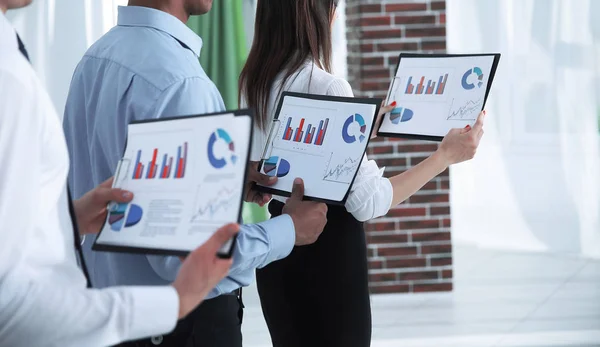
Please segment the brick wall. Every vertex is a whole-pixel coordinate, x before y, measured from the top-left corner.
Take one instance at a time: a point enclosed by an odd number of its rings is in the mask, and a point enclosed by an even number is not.
[[[449,175],[446,171],[424,186],[418,193],[383,217],[369,223],[367,229],[370,275],[370,285],[372,293],[446,291],[452,290],[452,253],[450,227],[449,184]],[[385,97],[398,60],[399,52],[444,52],[446,47],[445,16],[445,0],[347,0],[348,77],[356,96]],[[369,147],[370,158],[376,160],[380,166],[386,166],[386,176],[396,175],[419,163],[437,149],[437,143],[411,140],[377,139]]]

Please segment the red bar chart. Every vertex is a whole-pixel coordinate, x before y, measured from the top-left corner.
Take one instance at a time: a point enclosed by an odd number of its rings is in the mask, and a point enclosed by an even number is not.
[[[424,89],[424,83],[425,77],[421,77],[420,82],[417,86],[415,94],[423,94]]]
[[[292,132],[291,124],[292,118],[290,117],[287,122],[286,129],[285,131],[282,139],[285,140],[291,140],[292,134],[293,130]]]
[[[427,86],[427,88],[425,94],[426,94],[430,95],[433,94],[436,83],[437,82],[431,82],[433,81],[429,80]]]
[[[412,77],[413,76],[409,77],[407,84],[407,88],[406,89],[405,94],[413,94],[414,88],[415,88],[413,84],[412,83]]]
[[[295,130],[292,126],[294,118],[289,116],[283,133],[282,140],[287,141],[306,144],[313,144],[319,146],[321,146],[326,135],[329,119],[321,120],[320,119],[318,128],[312,125],[314,124],[306,124],[306,118],[301,118]]]
[[[314,144],[318,146],[322,146],[326,134],[329,121],[329,118],[328,118],[324,120],[326,121],[321,120],[319,126],[317,133],[317,137],[314,143]]]
[[[440,76],[439,79],[438,87],[436,91],[436,94],[439,95],[443,95],[447,81],[448,77],[448,74],[443,75],[445,76]]]
[[[304,125],[305,120],[306,119],[302,118],[299,125],[296,129],[295,133],[294,142],[300,142],[302,135],[304,131],[302,130]]]
[[[447,84],[448,74],[445,74],[438,77],[440,78],[432,78],[428,79],[426,76],[422,76],[418,79],[419,83],[415,85],[413,82],[413,75],[408,78],[406,89],[404,94],[423,95],[443,95],[445,90],[446,82]],[[426,79],[427,83],[425,84]]]
[[[184,178],[185,174],[187,161],[188,143],[185,142],[177,148],[177,156],[175,157],[163,153],[160,168],[157,163],[159,148],[153,148],[151,159],[145,166],[142,162],[143,151],[138,149],[132,177],[133,180],[148,179],[169,179],[167,178],[179,179]],[[175,170],[173,170],[173,164],[175,158]]]

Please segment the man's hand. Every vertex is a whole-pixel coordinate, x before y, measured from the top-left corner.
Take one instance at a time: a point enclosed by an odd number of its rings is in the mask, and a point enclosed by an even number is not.
[[[302,201],[304,194],[304,184],[302,179],[296,177],[294,184],[291,197],[287,201],[283,209],[283,214],[290,215],[294,223],[296,235],[296,246],[306,245],[314,243],[318,238],[322,232],[327,222],[327,205],[323,203],[312,202],[308,201]]]
[[[123,203],[128,203],[134,198],[131,192],[116,188],[112,188],[113,178],[110,178],[92,190],[87,193],[79,199],[73,202],[78,227],[81,235],[98,233],[104,224],[107,216],[107,206],[110,202]]]
[[[239,225],[235,224],[230,224],[221,228],[207,241],[203,245],[192,252],[186,257],[173,284],[179,296],[180,305],[179,310],[179,319],[182,319],[199,305],[213,288],[226,276],[233,260],[231,259],[221,259],[217,255],[220,248],[239,231]]]
[[[272,177],[262,174],[258,170],[258,162],[250,162],[248,166],[248,170],[247,179],[245,186],[245,191],[244,200],[247,202],[252,202],[257,204],[262,207],[266,204],[272,199],[272,195],[270,194],[260,192],[253,189],[255,184],[258,183],[265,186],[271,186],[277,182],[277,177]]]

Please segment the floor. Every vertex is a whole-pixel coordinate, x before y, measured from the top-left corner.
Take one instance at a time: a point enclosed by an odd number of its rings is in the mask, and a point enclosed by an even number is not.
[[[377,295],[372,297],[373,323],[373,347],[548,347],[563,346],[600,347],[600,260],[584,259],[562,255],[531,253],[514,253],[476,249],[472,247],[455,247],[455,289],[453,293],[408,295]],[[243,327],[245,347],[270,347],[270,340],[262,315],[255,287],[251,287],[243,292],[246,305]]]

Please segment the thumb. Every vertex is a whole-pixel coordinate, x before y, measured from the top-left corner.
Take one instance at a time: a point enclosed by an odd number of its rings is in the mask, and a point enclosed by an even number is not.
[[[111,188],[114,180],[114,176],[106,180],[97,187],[104,188]]]
[[[300,201],[303,199],[304,195],[304,184],[302,179],[297,177],[294,181],[293,187],[291,195],[291,199],[300,200]]]
[[[380,108],[380,110],[379,114],[381,115],[386,114],[390,112],[394,109],[396,104],[394,102],[394,104],[386,106]]]
[[[122,189],[114,188],[105,188],[101,189],[97,189],[97,193],[95,199],[98,204],[107,204],[110,202],[122,203],[126,203],[130,202],[133,198],[133,193]]]

